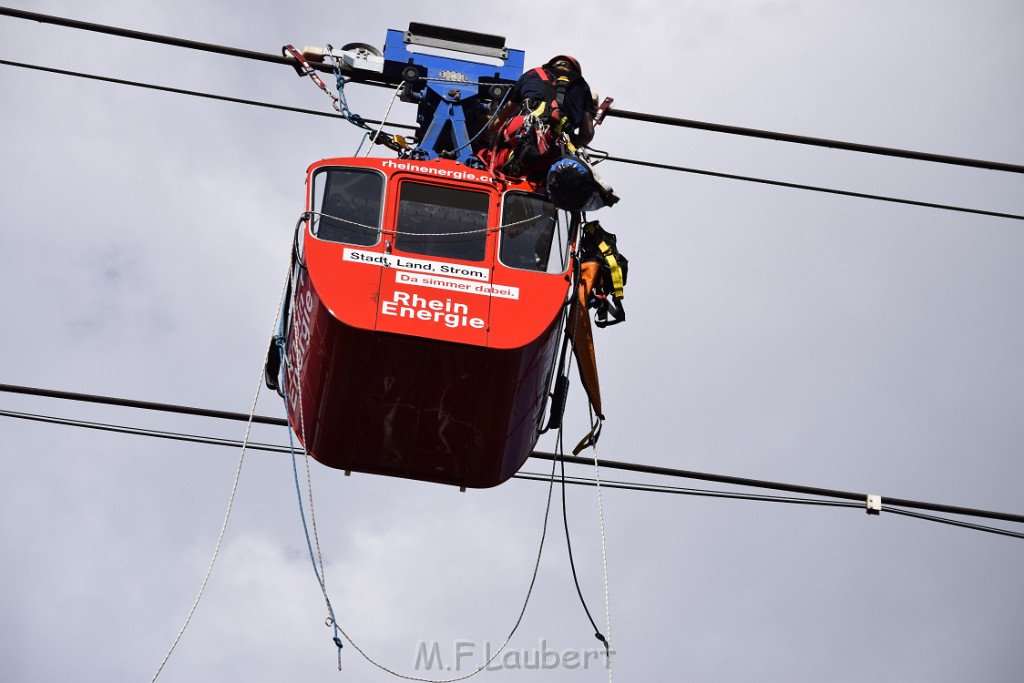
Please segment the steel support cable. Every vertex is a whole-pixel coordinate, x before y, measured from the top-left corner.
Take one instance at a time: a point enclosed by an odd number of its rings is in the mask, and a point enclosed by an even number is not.
[[[607,488],[652,493],[660,493],[701,497],[721,498],[761,502],[774,502],[815,506],[863,509],[864,504],[847,501],[835,501],[822,499],[722,491],[618,480],[612,480],[601,478],[601,486]],[[580,486],[596,486],[596,479],[580,476],[565,476],[565,483]],[[518,479],[547,482],[546,475],[533,472],[520,472],[515,475]]]
[[[241,441],[226,438],[121,425],[0,409],[0,416],[29,421],[129,435],[235,448],[241,445]],[[733,498],[745,500],[804,504],[843,507],[862,508],[863,504],[847,501],[835,501],[756,494],[748,494],[679,487],[665,485],[602,479],[602,486],[634,491],[682,494],[700,496]],[[288,454],[292,451],[289,446],[249,441],[247,450]],[[518,472],[516,478],[546,482],[550,480],[550,475],[531,472]],[[588,478],[564,475],[564,479],[567,484],[594,486],[596,481]]]
[[[238,448],[242,444],[238,440],[194,434],[159,430],[14,411],[0,410],[0,416],[29,421],[129,435],[180,441],[191,443]],[[835,501],[717,491],[679,487],[665,485],[602,479],[602,487],[646,492],[740,499],[753,501],[776,502],[855,508],[862,508],[862,504],[846,501]],[[289,446],[249,441],[246,450],[288,454],[292,452]],[[520,472],[513,476],[522,480],[549,482],[550,475],[532,472]],[[577,477],[565,475],[564,480],[566,484],[592,486],[596,484],[595,480],[584,477]]]
[[[700,472],[618,461],[602,460],[601,466],[610,469],[617,469],[630,472],[709,481],[753,488],[760,488],[855,501],[865,502],[868,494],[770,481]],[[886,504],[895,506],[929,510],[936,512],[988,518],[1019,523],[1024,523],[1024,515],[992,511],[888,497],[882,496]],[[565,456],[566,462],[583,465],[590,465],[594,461],[574,456]],[[530,457],[546,460],[556,459],[560,457],[556,454],[534,451]]]
[[[642,492],[763,502],[771,502],[812,506],[864,509],[864,503],[722,491],[636,482],[601,479],[602,488]],[[90,429],[131,435],[237,448],[243,445],[241,441],[221,438],[93,422],[12,411],[0,410],[0,416],[58,425]],[[1012,537],[1024,539],[1024,533],[923,514],[884,505],[883,511],[929,521]],[[292,452],[288,446],[251,442],[247,444],[247,451],[263,451],[284,454]],[[529,481],[550,482],[550,475],[531,472],[518,472],[513,478]],[[596,480],[584,477],[566,476],[564,482],[571,485],[596,487]]]
[[[176,432],[128,426],[102,422],[97,422],[0,409],[0,416],[28,421],[124,434],[211,445],[223,446],[236,448],[241,446],[241,442],[235,439],[200,435],[183,432]],[[279,453],[291,453],[287,446],[255,442],[247,443],[247,450],[255,450]]]
[[[158,85],[55,68],[0,59],[0,64],[9,66],[98,81],[195,97],[265,108],[337,119],[344,119],[338,113],[320,111],[241,98],[232,97],[197,91]],[[417,130],[417,126],[393,123],[389,122],[385,125],[389,127]],[[366,123],[375,124],[382,124],[385,122],[369,119],[363,119]]]
[[[887,505],[882,505],[881,511],[894,514],[943,524],[953,526],[1016,538],[1024,539],[1024,534],[998,528],[979,525],[952,519],[934,516],[897,508]]]
[[[769,185],[900,204],[1018,220],[1024,220],[1024,215],[1014,214],[877,195],[773,180],[639,160],[603,155],[595,161],[610,161],[647,167]],[[237,98],[122,79],[29,64],[0,59],[0,65],[11,66],[62,75],[196,97],[285,111],[338,119],[344,116],[333,113],[262,102],[243,98]],[[364,123],[418,131],[418,126],[393,123],[369,119],[361,119]]]
[[[748,128],[624,110],[610,107],[604,116],[635,120],[643,122],[705,130],[707,131],[864,153],[1024,174],[1024,165],[1005,163],[929,153]],[[265,53],[115,27],[4,7],[0,7],[0,14],[45,23],[203,51],[295,67],[297,62],[282,55]],[[371,85],[398,86],[398,81],[392,82],[382,77],[380,79],[363,81]],[[331,65],[313,63],[311,67],[326,73],[334,72]],[[353,70],[346,70],[342,64],[342,72],[349,73]]]
[[[679,166],[611,156],[606,155],[597,159],[667,170],[776,186],[907,205],[1019,220],[1024,220],[1024,215],[1006,213],[934,203],[806,185]],[[0,64],[57,74],[184,95],[253,106],[338,119],[343,117],[333,113],[256,101],[133,81],[23,63],[0,59]],[[403,124],[387,123],[388,127],[417,130],[417,126]],[[385,122],[369,119],[361,119],[367,123],[383,125]]]
[[[1024,215],[1007,213],[913,200],[904,199],[888,196],[870,194],[752,177],[679,166],[610,156],[606,156],[598,159],[666,170],[670,170],[727,179],[758,183],[767,185],[819,192],[863,199],[867,199],[914,206],[930,208],[1017,220],[1024,220]]]
[[[296,61],[279,54],[266,53],[145,32],[61,17],[0,6],[0,15],[4,15],[38,22],[111,35],[189,49],[290,66],[294,68]],[[328,65],[315,64],[316,69],[330,73],[334,70]]]
[[[839,507],[863,510],[865,506],[861,503],[757,494],[746,494],[733,492],[658,485],[602,479],[600,483],[601,488],[628,490],[651,493],[657,493],[761,502],[769,502],[824,507]],[[1001,528],[969,523],[957,520],[904,510],[883,504],[882,511],[923,520],[935,522],[1024,540],[1024,533],[1016,532]],[[564,483],[573,485],[595,487],[597,481],[583,477],[567,477]],[[547,482],[547,478],[543,475],[521,472],[514,476],[518,479]]]
[[[885,156],[1015,173],[1024,173],[1024,165],[975,159],[856,143],[742,127],[622,110],[611,107],[605,113],[605,117],[616,117],[650,123],[675,126],[777,141]]]
[[[603,468],[660,476],[708,481],[746,487],[768,489],[865,503],[868,494],[824,488],[686,470],[619,461],[601,459],[597,464]],[[87,402],[222,419],[246,421],[250,416],[242,413],[203,409],[185,406],[44,389],[0,383],[0,392]],[[882,497],[886,505],[927,510],[937,512],[1024,523],[1024,515],[896,498]],[[591,467],[595,464],[593,459],[537,451],[533,451],[530,457],[547,461],[563,459],[568,463]],[[285,419],[254,415],[251,420],[256,423],[284,426],[288,424]]]
[[[42,397],[148,410],[154,411],[237,421],[248,421],[250,417],[247,413],[205,409],[195,407],[155,402],[134,400],[100,395],[62,391],[0,383],[0,392],[39,396]],[[287,419],[254,415],[251,419],[254,423],[281,426],[288,426]]]

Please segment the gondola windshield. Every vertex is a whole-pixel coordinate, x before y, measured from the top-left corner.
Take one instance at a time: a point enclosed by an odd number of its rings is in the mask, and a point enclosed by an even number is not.
[[[471,191],[416,182],[407,181],[400,184],[395,245],[396,249],[413,254],[444,257],[468,261],[481,261],[485,258],[487,238],[489,198],[487,193]]]

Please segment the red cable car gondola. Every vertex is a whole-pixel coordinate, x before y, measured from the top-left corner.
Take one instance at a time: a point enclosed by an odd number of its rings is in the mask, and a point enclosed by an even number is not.
[[[566,318],[581,266],[572,257],[576,235],[584,233],[579,210],[560,212],[534,182],[494,176],[477,157],[487,112],[494,112],[523,70],[523,52],[504,47],[504,38],[413,23],[407,32],[389,30],[384,55],[361,43],[337,50],[283,48],[296,62],[297,71],[328,91],[306,58],[312,54],[331,60],[340,91],[350,80],[395,86],[403,101],[418,103],[419,145],[412,149],[397,137],[387,139],[388,146],[399,151],[399,159],[357,157],[324,159],[308,167],[305,212],[298,226],[288,295],[267,366],[267,384],[284,394],[291,427],[314,459],[334,468],[470,487],[491,487],[518,472],[545,427],[544,416],[556,365],[565,355]],[[602,417],[586,311],[588,286],[572,298],[574,351],[580,356],[579,338],[585,341],[580,375],[598,417]],[[412,45],[469,53],[492,61],[475,61],[410,51]],[[556,382],[548,428],[560,425],[566,383]],[[339,92],[334,105],[347,119],[369,130],[365,122],[349,112]]]
[[[288,330],[285,385],[291,425],[312,457],[334,468],[473,487],[491,487],[511,477],[529,456],[541,431],[571,282],[569,228],[555,207],[526,183],[493,182],[486,172],[449,160],[341,159],[318,161],[308,169],[306,211],[297,240]]]

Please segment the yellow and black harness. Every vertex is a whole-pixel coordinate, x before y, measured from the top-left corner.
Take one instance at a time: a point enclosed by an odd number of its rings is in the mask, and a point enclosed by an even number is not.
[[[583,224],[583,233],[581,239],[582,260],[600,262],[600,278],[594,285],[589,307],[596,309],[595,324],[599,327],[604,327],[625,321],[625,312],[621,302],[623,298],[628,272],[628,260],[617,249],[616,236],[603,229],[598,221],[589,221]]]

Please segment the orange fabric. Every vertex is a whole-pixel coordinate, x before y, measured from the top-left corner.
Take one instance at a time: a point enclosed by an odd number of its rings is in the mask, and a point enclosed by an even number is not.
[[[577,297],[569,314],[567,324],[567,332],[573,343],[573,350],[576,357],[582,382],[591,404],[600,419],[604,419],[601,402],[600,390],[592,329],[587,307],[591,292],[599,275],[600,264],[596,262],[588,262],[581,265],[581,274]]]

